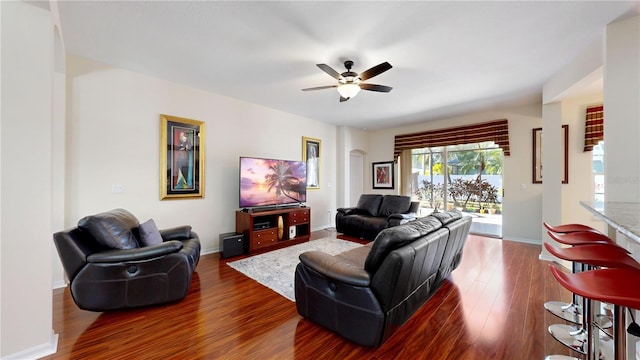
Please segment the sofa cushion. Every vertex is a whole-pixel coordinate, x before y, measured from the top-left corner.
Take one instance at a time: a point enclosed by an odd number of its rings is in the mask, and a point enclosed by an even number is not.
[[[382,216],[386,217],[393,214],[406,213],[409,209],[411,205],[411,198],[407,196],[391,195],[387,195],[383,197],[382,202],[377,212],[377,216]]]
[[[438,229],[442,227],[442,223],[434,217],[428,215],[428,217],[417,219],[408,223],[382,230],[375,239],[370,252],[365,262],[365,270],[373,276],[389,253],[398,248]]]
[[[377,216],[379,208],[383,198],[383,195],[375,194],[362,194],[359,199],[358,203],[356,207],[358,211],[358,213],[373,216]]]
[[[139,225],[138,227],[140,243],[143,247],[155,245],[162,243],[163,239],[153,219],[149,219],[149,220]]]
[[[80,229],[89,233],[99,244],[108,249],[120,249],[124,250],[138,248],[138,243],[132,229],[137,228],[139,223],[135,216],[126,210],[122,209],[116,209],[110,211],[93,215],[87,216],[79,220],[78,225]]]
[[[416,213],[419,211],[420,205],[420,201],[412,201],[408,211],[406,212],[411,213]]]
[[[446,225],[458,219],[462,218],[462,213],[458,210],[455,210],[451,211],[437,213],[433,213],[430,215],[436,218],[444,225]]]

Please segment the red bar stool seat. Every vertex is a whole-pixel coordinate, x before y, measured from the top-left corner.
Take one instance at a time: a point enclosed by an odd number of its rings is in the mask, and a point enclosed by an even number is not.
[[[610,267],[621,269],[626,269],[635,272],[640,278],[640,264],[631,257],[626,250],[616,245],[604,244],[597,244],[576,246],[569,248],[557,248],[545,242],[544,246],[551,254],[561,259],[589,265],[589,266]],[[591,300],[601,300],[590,296],[585,296],[582,292],[577,292],[572,288],[566,286],[564,287],[578,295],[583,296],[584,321],[583,326],[579,331],[567,325],[551,325],[548,330],[558,341],[578,352],[587,355],[587,359],[593,359],[595,350],[593,343],[594,336],[591,305]],[[614,355],[621,351],[614,345]],[[552,267],[555,276],[559,271],[556,267]],[[614,312],[620,311],[614,305]],[[624,336],[624,330],[621,335],[617,333],[617,336]],[[614,327],[614,339],[616,335],[616,331]],[[576,274],[582,274],[583,272],[573,273]],[[609,290],[602,289],[605,293]],[[548,359],[552,359],[556,357],[548,357]],[[638,302],[640,305],[640,298]]]
[[[585,232],[591,232],[600,233],[599,231],[589,226],[581,224],[566,224],[554,226],[550,225],[544,221],[543,224],[549,231],[556,233],[562,233]]]
[[[610,267],[634,269],[640,271],[640,264],[632,257],[628,254],[627,250],[616,245],[598,244],[577,246],[569,248],[557,248],[545,242],[544,246],[551,254],[561,259],[573,261],[598,267]]]
[[[549,266],[552,274],[561,285],[571,291],[585,298],[613,304],[616,322],[614,325],[614,338],[615,342],[613,358],[617,360],[625,358],[626,344],[626,336],[624,328],[624,308],[640,309],[640,287],[630,285],[640,283],[640,271],[633,268],[615,268],[601,269],[569,274],[564,272],[553,266]]]
[[[560,243],[573,246],[595,244],[608,244],[617,246],[615,242],[609,237],[601,233],[585,231],[583,232],[575,232],[562,234],[558,234],[551,232],[547,233],[552,239]]]
[[[549,231],[548,234],[554,241],[567,245],[576,246],[599,244],[605,244],[617,246],[613,240],[602,233],[589,231],[581,231],[562,234],[557,234]],[[564,320],[577,324],[583,324],[582,313],[582,308],[575,294],[571,302],[553,301],[549,301],[544,304],[545,309],[554,315]],[[611,326],[611,320],[605,317],[598,317],[597,321],[602,329],[607,328]],[[575,261],[572,266],[573,273],[583,271],[583,264]],[[572,227],[580,224],[571,224]]]
[[[551,272],[561,285],[569,290],[587,298],[635,309],[640,309],[640,287],[629,285],[640,283],[640,272],[629,268],[613,268],[593,270],[574,274],[566,273],[553,266],[550,266]]]

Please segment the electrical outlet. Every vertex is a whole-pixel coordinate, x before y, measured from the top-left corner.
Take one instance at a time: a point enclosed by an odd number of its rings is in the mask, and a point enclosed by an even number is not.
[[[116,194],[123,193],[124,191],[124,186],[121,184],[113,184],[112,187],[111,192],[112,190],[112,194]]]

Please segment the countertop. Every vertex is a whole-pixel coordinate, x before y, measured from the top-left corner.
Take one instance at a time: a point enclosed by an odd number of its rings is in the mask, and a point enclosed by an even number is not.
[[[581,201],[580,204],[595,215],[596,217],[600,218],[617,231],[625,235],[640,244],[640,203],[635,202],[605,202],[603,209],[599,210],[595,208],[593,202]]]

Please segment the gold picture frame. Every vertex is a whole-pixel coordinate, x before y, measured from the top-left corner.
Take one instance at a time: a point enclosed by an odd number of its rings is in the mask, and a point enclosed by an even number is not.
[[[205,123],[201,121],[161,114],[160,123],[160,199],[204,198],[204,185],[205,181],[204,172],[205,148]]]
[[[534,128],[532,131],[532,150],[533,154],[532,165],[532,183],[537,184],[541,184],[543,181],[543,166],[542,162],[543,140],[542,128]],[[563,173],[562,184],[568,184],[569,180],[568,177],[568,155],[569,125],[562,125],[562,149],[563,153],[562,160],[562,165]]]
[[[306,163],[307,176],[306,181],[307,189],[320,189],[320,169],[321,147],[321,141],[322,140],[303,136],[302,139],[302,161]]]

